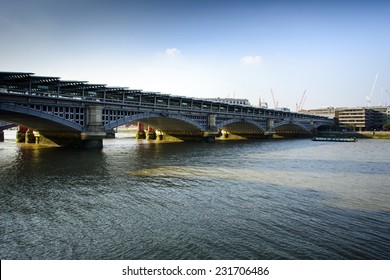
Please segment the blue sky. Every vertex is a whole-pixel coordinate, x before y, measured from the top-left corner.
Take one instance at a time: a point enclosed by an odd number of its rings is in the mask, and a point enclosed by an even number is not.
[[[86,80],[92,83],[102,83],[112,86],[120,86],[194,97],[228,97],[247,98],[256,105],[260,96],[273,107],[271,88],[280,107],[295,109],[306,89],[305,109],[326,106],[367,106],[366,97],[370,92],[376,73],[379,77],[371,99],[371,105],[390,104],[390,69],[390,3],[385,1],[277,1],[214,0],[182,1],[175,0],[159,1],[153,0],[133,1],[105,0],[52,1],[0,0],[0,71],[25,71],[43,75],[59,76],[63,79]]]

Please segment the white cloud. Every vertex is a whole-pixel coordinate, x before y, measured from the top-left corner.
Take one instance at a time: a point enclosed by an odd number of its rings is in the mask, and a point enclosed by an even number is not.
[[[262,59],[261,60],[261,56],[243,56],[245,57],[241,58],[241,62],[244,64],[251,65],[256,65],[260,64]]]
[[[177,56],[181,54],[181,51],[179,49],[175,48],[168,48],[167,50],[166,48],[165,54],[169,56]]]

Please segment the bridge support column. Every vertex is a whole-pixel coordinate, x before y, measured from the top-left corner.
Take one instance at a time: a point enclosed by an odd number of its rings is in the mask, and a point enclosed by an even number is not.
[[[19,125],[18,128],[18,130],[16,134],[16,139],[17,143],[25,143],[26,139],[26,133],[28,129],[29,128],[27,128],[23,126]]]
[[[150,126],[148,126],[148,129],[146,135],[146,139],[155,140],[157,137],[156,132],[154,128]]]
[[[267,131],[264,132],[265,137],[266,136],[268,136],[272,137],[272,136],[275,132],[274,123],[274,119],[267,119],[267,128],[266,126]]]
[[[103,113],[103,106],[97,106],[93,105],[87,107],[87,127],[85,131],[81,132],[81,139],[80,148],[103,148],[103,140],[106,136],[106,133],[104,129],[103,122],[102,111]]]
[[[36,143],[36,138],[32,129],[28,129],[25,134],[25,143]]]
[[[0,130],[0,142],[4,142],[4,131],[2,130]]]
[[[313,135],[317,135],[318,134],[318,130],[313,121],[311,121],[310,124],[310,130]]]
[[[144,123],[138,122],[137,125],[138,129],[137,127],[136,138],[137,139],[146,139],[146,136],[144,127]]]
[[[217,115],[213,114],[209,114],[208,117],[208,130],[204,132],[203,133],[203,139],[207,142],[215,142],[215,139],[219,132],[216,125],[216,119]]]

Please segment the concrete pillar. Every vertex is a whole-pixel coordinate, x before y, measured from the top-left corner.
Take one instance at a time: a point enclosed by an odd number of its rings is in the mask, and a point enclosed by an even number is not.
[[[310,123],[310,129],[311,133],[315,134],[314,135],[318,134],[318,130],[316,126],[312,120]]]
[[[276,132],[274,126],[274,121],[276,120],[272,119],[267,119],[266,124],[266,131],[264,132],[264,136],[268,138],[272,138],[273,136]]]
[[[102,116],[103,106],[98,106],[92,105],[94,106],[88,106],[87,109],[87,127],[91,130],[94,128],[100,130],[102,129],[103,124],[103,120]]]
[[[267,130],[270,131],[274,131],[274,119],[267,119]]]
[[[215,137],[217,136],[219,132],[216,125],[216,119],[217,115],[215,114],[209,114],[208,117],[208,130],[203,133],[203,139],[207,142],[213,142],[215,141]]]
[[[146,139],[146,134],[144,128],[144,123],[138,122],[137,124],[138,130],[137,128],[136,139]]]
[[[216,119],[217,115],[215,114],[209,114],[208,117],[208,127],[210,131],[217,131],[216,123]]]
[[[87,106],[87,119],[86,130],[81,133],[81,141],[79,145],[82,148],[102,148],[103,144],[103,140],[106,136],[106,132],[103,125],[103,106],[97,105]]]

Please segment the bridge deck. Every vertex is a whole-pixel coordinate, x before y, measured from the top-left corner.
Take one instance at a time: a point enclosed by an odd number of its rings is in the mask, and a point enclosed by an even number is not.
[[[64,81],[57,77],[52,77],[36,76],[32,73],[14,72],[0,72],[0,94],[3,96],[7,94],[17,94],[32,97],[52,98],[63,101],[70,100],[81,102],[96,103],[109,106],[141,106],[144,108],[157,108],[161,110],[173,110],[204,113],[205,112],[246,117],[261,116],[266,118],[281,119],[287,119],[292,118],[329,121],[328,118],[293,112],[288,112],[250,106],[242,105],[228,104],[218,101],[210,101],[192,97],[178,96],[156,92],[147,92],[137,89],[131,89],[123,87],[108,87],[104,84],[90,84],[85,81]],[[27,101],[31,102],[32,98]]]

